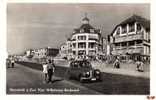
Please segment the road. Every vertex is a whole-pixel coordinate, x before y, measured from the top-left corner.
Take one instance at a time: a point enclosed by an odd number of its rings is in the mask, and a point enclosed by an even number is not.
[[[42,72],[38,70],[33,69],[23,66],[24,65],[15,64],[15,68],[7,68],[7,94],[89,94],[100,94],[100,93],[93,90],[91,90],[83,86],[79,85],[76,84],[59,77],[53,77],[53,82],[52,84],[48,84],[44,83],[43,78],[44,78]]]
[[[41,92],[40,91],[28,92],[29,95],[29,93],[36,94],[119,94],[142,95],[148,95],[150,92],[150,85],[149,87],[150,82],[149,79],[143,78],[132,77],[128,76],[104,73],[102,73],[103,82],[81,83],[75,80],[70,80],[66,78],[66,73],[65,75],[66,70],[65,68],[57,66],[56,69],[54,80],[54,83],[52,84],[44,84],[43,81],[43,77],[42,73],[37,66],[34,65],[30,67],[25,66],[16,64],[16,67],[12,69],[12,68],[7,69],[7,93],[11,94],[12,93],[24,93],[26,92],[22,92],[14,91],[16,92],[10,91],[8,90],[11,88],[22,88],[31,89],[43,88],[44,90],[50,88],[59,90],[60,89],[71,89],[76,91],[74,92],[62,92],[53,90],[52,92],[47,91]]]

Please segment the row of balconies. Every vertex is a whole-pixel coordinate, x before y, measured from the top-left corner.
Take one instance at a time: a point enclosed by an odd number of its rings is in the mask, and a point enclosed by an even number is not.
[[[80,33],[95,33],[93,34],[97,33],[101,33],[102,32],[98,29],[74,29],[73,34]]]
[[[142,40],[143,38],[143,34],[139,33],[140,34],[134,34],[122,36],[116,36],[115,35],[114,40],[115,43],[127,41],[139,40],[137,39]]]
[[[143,54],[143,47],[130,47],[126,48],[124,47],[120,47],[122,48],[117,48],[112,51],[112,54],[116,54],[114,55],[120,54],[124,54],[129,53],[127,54],[132,54],[136,53]]]
[[[74,48],[71,50],[87,50],[85,49],[92,50],[96,50],[96,48]]]
[[[86,39],[77,39],[77,41],[86,41],[91,40],[98,41],[98,39],[96,38],[90,38]],[[76,39],[72,39],[72,41],[76,41]]]
[[[136,45],[138,44],[131,46],[117,46],[113,49],[115,50],[126,49],[133,49],[140,48],[144,47],[140,44]]]

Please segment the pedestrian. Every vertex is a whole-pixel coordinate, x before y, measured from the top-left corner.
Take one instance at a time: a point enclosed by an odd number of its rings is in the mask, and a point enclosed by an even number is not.
[[[48,69],[47,62],[44,62],[42,66],[43,68],[44,78],[44,82],[47,83],[48,73]]]
[[[48,83],[50,83],[51,82],[52,84],[52,76],[53,76],[55,68],[54,61],[52,60],[48,60]]]
[[[143,65],[144,65],[142,61],[140,60],[139,59],[136,63],[136,70],[139,72],[144,72],[144,70]]]
[[[14,68],[14,64],[15,62],[13,58],[11,60],[11,67]]]
[[[117,58],[114,63],[114,68],[120,68],[120,63],[118,58]]]
[[[10,59],[8,57],[6,61],[7,68],[9,68],[11,63]]]

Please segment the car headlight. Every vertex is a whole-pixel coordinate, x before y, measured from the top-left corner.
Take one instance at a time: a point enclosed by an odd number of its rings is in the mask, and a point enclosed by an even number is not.
[[[91,73],[87,72],[85,73],[88,75]]]
[[[97,73],[95,74],[100,74],[100,72],[98,71],[94,71]]]

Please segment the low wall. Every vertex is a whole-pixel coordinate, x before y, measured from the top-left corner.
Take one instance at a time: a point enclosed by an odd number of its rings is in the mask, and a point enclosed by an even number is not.
[[[31,62],[17,62],[15,63],[20,64],[30,68],[42,71],[43,70],[42,65],[37,63]],[[57,76],[61,77],[65,77],[65,75],[67,71],[68,68],[67,67],[57,66],[56,65],[56,69],[54,70],[56,70],[54,74]]]

